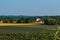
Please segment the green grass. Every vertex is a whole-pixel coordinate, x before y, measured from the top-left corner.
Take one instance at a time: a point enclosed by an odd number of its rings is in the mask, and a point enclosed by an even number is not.
[[[19,26],[15,27],[11,26],[12,27],[8,26],[6,26],[2,27],[4,26],[0,27],[0,33],[1,31],[4,32],[18,32],[22,31],[27,32],[40,32],[42,30],[48,30],[46,31],[53,29],[57,29],[57,26],[55,25],[37,25],[33,26]],[[51,30],[54,31],[56,30]]]
[[[60,40],[59,37],[60,39],[60,30],[57,30],[58,29],[56,28],[60,25],[56,26],[58,25],[37,25],[33,26],[19,26],[15,27],[11,26],[12,27],[8,26],[0,27],[0,40]],[[56,29],[56,30],[51,30],[52,29]],[[57,35],[56,33],[58,31]],[[56,35],[55,35],[55,34],[56,34]]]

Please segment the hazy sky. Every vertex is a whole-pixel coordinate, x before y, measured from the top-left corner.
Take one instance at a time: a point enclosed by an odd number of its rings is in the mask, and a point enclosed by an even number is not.
[[[0,0],[0,15],[31,15],[35,16],[33,15],[37,16],[38,14],[38,16],[47,15],[60,15],[60,0]]]

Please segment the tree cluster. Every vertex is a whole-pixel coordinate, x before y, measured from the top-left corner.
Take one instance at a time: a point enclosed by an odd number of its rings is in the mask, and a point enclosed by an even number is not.
[[[3,23],[35,23],[37,18],[41,18],[44,22],[45,25],[60,25],[60,16],[0,16],[0,21],[3,21]]]

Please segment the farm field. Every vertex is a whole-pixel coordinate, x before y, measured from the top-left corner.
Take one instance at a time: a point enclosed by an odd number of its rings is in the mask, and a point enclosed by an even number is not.
[[[58,25],[37,25],[33,26],[19,26],[15,27],[11,26],[12,27],[8,26],[1,26],[0,29],[0,40],[60,40],[60,33],[59,35],[60,31],[60,30],[57,30],[57,27],[60,26],[60,25],[56,26]]]
[[[33,25],[31,26],[0,26],[0,32],[21,32],[19,31],[28,32],[40,32],[42,30],[56,30],[57,29],[57,25],[34,25],[36,26]]]

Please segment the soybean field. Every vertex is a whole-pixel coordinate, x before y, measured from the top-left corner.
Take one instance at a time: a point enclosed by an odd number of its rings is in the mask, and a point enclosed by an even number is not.
[[[5,26],[3,27],[4,26],[0,27],[0,40],[60,40],[60,35],[59,24],[58,26],[56,25],[36,25],[34,26],[13,26],[15,27],[11,26],[12,27],[8,26]]]

